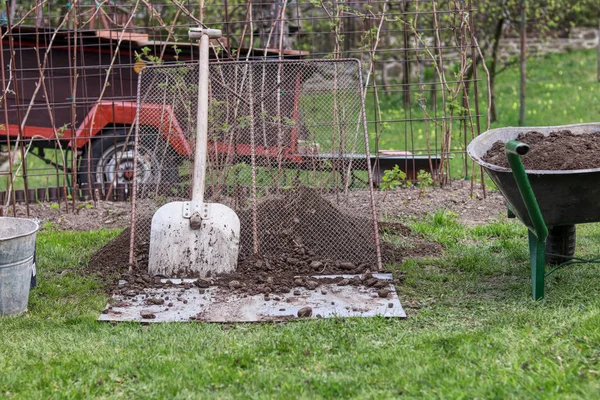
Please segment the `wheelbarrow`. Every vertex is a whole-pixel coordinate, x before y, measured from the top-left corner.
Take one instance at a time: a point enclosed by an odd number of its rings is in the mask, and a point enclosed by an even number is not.
[[[552,131],[569,130],[576,134],[587,134],[600,131],[600,123],[542,127],[500,128],[486,131],[471,142],[467,149],[469,156],[476,162],[483,167],[505,198],[509,216],[515,216],[523,222],[528,229],[533,299],[538,300],[544,298],[544,282],[545,278],[564,266],[577,263],[592,262],[597,260],[585,260],[574,257],[576,234],[576,224],[596,222],[600,221],[600,168],[576,170],[525,170],[520,157],[529,151],[529,146],[515,140],[520,133],[536,131],[548,136]],[[481,159],[497,140],[506,143],[506,153],[510,168],[489,164]],[[551,271],[546,272],[546,264],[557,264]]]

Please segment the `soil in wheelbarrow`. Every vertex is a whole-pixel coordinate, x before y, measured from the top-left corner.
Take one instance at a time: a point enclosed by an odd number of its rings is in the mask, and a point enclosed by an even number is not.
[[[305,190],[295,196],[296,208],[315,210],[311,213],[295,213],[283,204],[290,204],[290,199],[283,198],[268,200],[259,207],[259,236],[265,244],[258,255],[252,254],[251,236],[242,234],[238,266],[235,273],[199,279],[195,285],[203,287],[218,285],[245,294],[262,294],[274,296],[278,294],[287,293],[295,287],[302,286],[311,290],[319,290],[321,285],[333,280],[311,279],[311,275],[363,274],[362,279],[332,279],[339,285],[364,285],[384,288],[387,284],[372,277],[370,273],[377,272],[377,265],[374,258],[375,250],[367,220],[350,216],[337,210],[332,204],[311,190]],[[138,221],[136,236],[136,261],[130,273],[128,265],[130,230],[126,229],[106,246],[97,252],[88,263],[87,272],[100,276],[107,284],[108,292],[132,296],[149,287],[174,286],[170,282],[162,283],[160,278],[147,275],[150,221]],[[428,242],[404,225],[397,223],[382,223],[379,229],[401,237],[406,245],[400,249],[386,242],[382,243],[382,257],[387,262],[399,262],[406,257],[434,256],[440,254],[442,249],[439,244]],[[252,228],[252,216],[250,212],[239,212],[242,232],[250,232]],[[345,254],[339,250],[351,247],[354,251]],[[327,241],[315,240],[325,234],[329,235]],[[277,240],[266,240],[274,235]],[[119,279],[128,283],[119,285]]]
[[[539,132],[533,131],[519,134],[516,140],[527,144],[531,147],[529,153],[521,157],[526,170],[571,170],[600,168],[600,132],[577,135],[568,130],[554,131],[547,136]],[[505,154],[505,142],[497,141],[482,158],[487,163],[509,168],[508,161]]]

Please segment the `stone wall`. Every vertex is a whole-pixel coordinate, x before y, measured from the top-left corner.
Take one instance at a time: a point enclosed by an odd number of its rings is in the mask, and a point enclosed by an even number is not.
[[[572,28],[568,38],[556,38],[543,40],[536,38],[527,38],[527,53],[530,55],[543,55],[551,53],[556,53],[597,48],[600,39],[600,35],[597,28]],[[382,83],[391,83],[400,81],[403,73],[403,64],[401,60],[394,59],[390,59],[383,65],[383,76],[378,76]],[[518,38],[502,38],[499,45],[500,53],[500,59],[503,61],[513,56],[518,56],[520,53],[520,39]],[[458,52],[450,50],[444,50],[443,54],[446,60],[458,60],[459,56]],[[413,64],[412,72],[414,75],[416,68]],[[445,64],[448,67],[450,63]]]
[[[543,55],[551,53],[559,53],[577,50],[592,49],[597,47],[600,37],[597,29],[593,28],[573,28],[568,38],[556,38],[544,40],[536,38],[527,38],[527,53],[530,55]],[[501,59],[505,59],[520,54],[520,38],[506,38],[501,40],[499,46]]]

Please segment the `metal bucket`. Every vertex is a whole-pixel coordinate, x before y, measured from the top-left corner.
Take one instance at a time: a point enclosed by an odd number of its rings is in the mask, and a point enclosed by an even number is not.
[[[36,233],[39,228],[38,223],[28,219],[5,217],[0,217],[0,316],[25,312],[27,308],[33,270],[36,239]]]

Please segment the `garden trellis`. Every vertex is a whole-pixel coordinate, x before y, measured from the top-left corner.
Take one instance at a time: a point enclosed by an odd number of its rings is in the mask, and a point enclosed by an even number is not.
[[[67,213],[77,211],[79,201],[102,200],[129,200],[133,191],[134,147],[138,72],[145,66],[162,66],[193,61],[197,56],[197,46],[187,40],[187,28],[197,26],[200,15],[199,3],[190,1],[112,0],[59,2],[51,0],[5,2],[2,24],[2,58],[0,132],[3,156],[0,174],[0,201],[4,212],[15,212],[16,205],[47,201],[61,204]],[[293,59],[358,59],[361,66],[370,149],[376,158],[382,150],[400,150],[406,153],[397,159],[399,166],[416,174],[420,168],[430,171],[437,183],[444,184],[452,177],[473,177],[479,173],[465,158],[466,144],[479,133],[478,82],[472,60],[480,58],[473,25],[473,11],[470,2],[454,0],[441,1],[264,1],[222,1],[206,3],[202,18],[206,23],[223,28],[224,38],[214,45],[213,61],[218,63],[273,59],[283,61]],[[136,168],[142,171],[140,183],[150,183],[157,175],[158,160],[138,155]],[[318,145],[322,153],[328,144],[303,141],[299,132],[296,146],[309,151]],[[376,180],[381,169],[377,158],[373,164]],[[360,182],[360,174],[346,176]],[[179,168],[186,169],[187,158]]]

